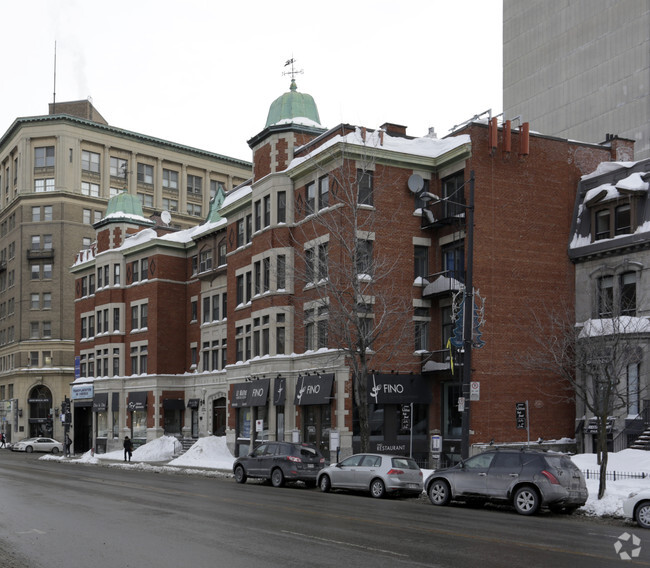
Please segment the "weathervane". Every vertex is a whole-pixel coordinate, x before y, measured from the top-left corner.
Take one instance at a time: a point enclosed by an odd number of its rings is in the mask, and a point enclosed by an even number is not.
[[[291,75],[293,82],[295,79],[295,74],[301,74],[305,72],[301,69],[302,70],[295,70],[294,67],[295,60],[293,57],[285,62],[284,67],[291,65],[291,70],[289,71],[285,71],[281,74],[284,75]]]

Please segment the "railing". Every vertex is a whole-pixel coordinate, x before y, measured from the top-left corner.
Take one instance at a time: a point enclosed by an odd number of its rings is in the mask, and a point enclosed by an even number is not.
[[[628,472],[606,471],[606,480],[615,481],[623,479],[645,479],[649,474],[645,472]],[[582,470],[585,479],[600,479],[600,470]]]

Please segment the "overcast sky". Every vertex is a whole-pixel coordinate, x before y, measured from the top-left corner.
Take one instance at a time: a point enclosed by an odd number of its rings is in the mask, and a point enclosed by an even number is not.
[[[502,111],[502,0],[331,0],[299,2],[200,0],[24,0],[2,3],[3,85],[0,108],[0,132],[4,133],[17,117],[47,114],[54,92],[54,54],[56,41],[56,102],[90,98],[98,111],[113,126],[245,160],[252,160],[247,141],[263,129],[271,102],[289,89],[290,77],[282,75],[287,59],[296,59],[298,90],[315,97],[323,127],[332,127],[344,122],[375,128],[388,121],[408,126],[409,135],[423,136],[432,125],[440,138],[452,127],[490,108],[496,115]]]

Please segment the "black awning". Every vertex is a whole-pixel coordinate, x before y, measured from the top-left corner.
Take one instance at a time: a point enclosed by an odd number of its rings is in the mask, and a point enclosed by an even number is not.
[[[163,399],[163,410],[185,410],[185,403],[184,399]]]
[[[286,379],[283,377],[279,377],[274,380],[273,403],[274,406],[281,406],[285,404],[286,398]]]
[[[120,393],[116,392],[112,392],[114,393],[111,393],[112,397],[112,403],[111,407],[113,412],[115,412],[119,411],[120,405]]]
[[[266,406],[268,398],[268,394],[270,379],[259,379],[250,383],[248,402],[248,406],[254,407]]]
[[[310,405],[329,404],[331,400],[332,387],[334,379],[334,374],[299,376],[296,384],[296,388],[294,402],[295,406],[302,405]]]
[[[198,398],[191,398],[189,399],[188,400],[187,407],[193,409],[198,409],[199,407],[199,403],[200,399]]]
[[[146,390],[141,392],[132,392],[128,394],[127,411],[145,410],[147,406],[147,394]]]
[[[94,397],[92,406],[93,412],[102,412],[107,410],[108,406],[108,393],[96,393]]]
[[[249,388],[251,383],[238,383],[233,385],[233,392],[231,402],[231,407],[236,408],[244,407],[248,406],[248,396]]]
[[[376,404],[404,404],[415,403],[428,404],[431,400],[431,393],[428,385],[421,375],[401,374],[372,374],[368,376],[368,402]]]

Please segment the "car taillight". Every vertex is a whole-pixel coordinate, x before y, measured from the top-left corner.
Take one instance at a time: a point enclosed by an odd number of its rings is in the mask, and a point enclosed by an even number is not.
[[[298,463],[302,462],[301,458],[293,456],[287,456],[287,459],[290,461],[294,462],[298,462]]]
[[[404,471],[400,469],[391,468],[387,473],[387,475],[400,475],[404,474]]]
[[[321,459],[320,457],[319,463],[325,463],[325,459],[323,456]]]
[[[555,484],[558,485],[560,484],[558,480],[553,474],[546,470],[542,470],[541,473],[543,475],[549,480],[551,484]]]

